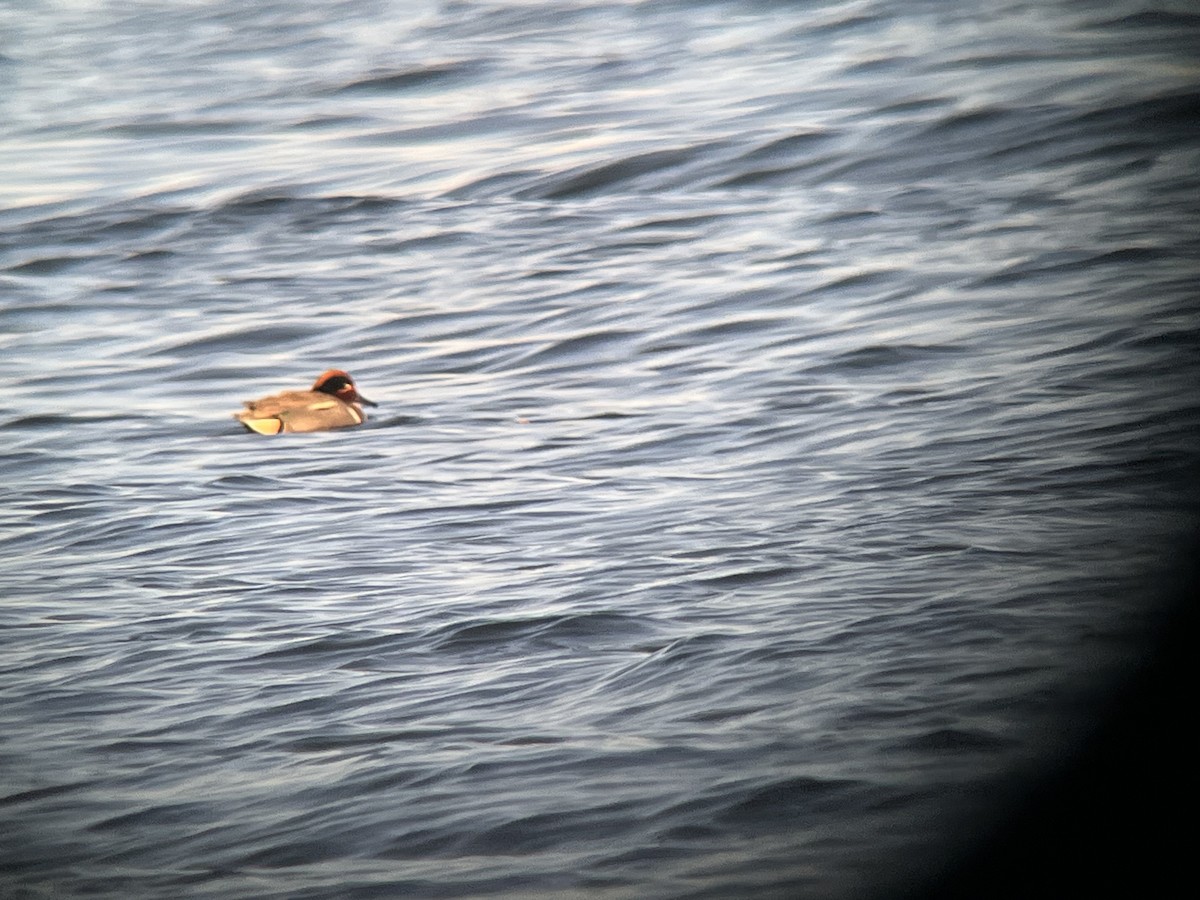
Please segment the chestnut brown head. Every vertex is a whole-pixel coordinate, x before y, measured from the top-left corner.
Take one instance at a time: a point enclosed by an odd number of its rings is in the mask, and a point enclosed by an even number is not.
[[[329,394],[336,397],[346,403],[356,403],[368,406],[377,406],[377,404],[358,393],[356,386],[351,376],[346,371],[333,369],[325,371],[316,380],[312,387],[313,391]]]

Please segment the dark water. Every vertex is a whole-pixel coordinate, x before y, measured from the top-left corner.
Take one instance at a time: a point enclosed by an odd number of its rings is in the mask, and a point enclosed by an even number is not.
[[[1,534],[0,833],[4,897],[859,897],[921,882],[995,816],[995,802],[1091,727],[1111,679],[1147,651],[1159,590],[1197,516],[1197,305],[1200,19],[1181,5],[1075,3],[466,3],[16,4],[0,9],[0,529]],[[269,439],[241,432],[229,415],[243,399],[307,383],[328,366],[346,367],[381,408],[364,429]]]

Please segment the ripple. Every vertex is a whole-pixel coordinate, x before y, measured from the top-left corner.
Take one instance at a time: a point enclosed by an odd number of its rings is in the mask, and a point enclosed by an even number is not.
[[[379,71],[348,82],[335,89],[333,93],[342,95],[370,93],[393,94],[433,86],[445,87],[462,79],[482,75],[482,67],[478,61],[457,61],[425,65],[401,70]]]

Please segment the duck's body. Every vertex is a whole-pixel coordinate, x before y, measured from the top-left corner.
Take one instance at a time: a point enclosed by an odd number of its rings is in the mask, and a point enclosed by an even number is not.
[[[283,432],[307,432],[322,431],[359,425],[367,420],[362,407],[377,405],[359,394],[350,375],[342,370],[328,370],[318,377],[312,388],[306,391],[287,391],[260,399],[245,402],[246,409],[233,415],[248,429],[261,434],[275,434]]]

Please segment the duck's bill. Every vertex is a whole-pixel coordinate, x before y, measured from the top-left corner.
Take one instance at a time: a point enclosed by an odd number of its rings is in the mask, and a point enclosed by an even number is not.
[[[358,394],[358,401],[361,405],[373,407],[377,407],[379,405],[377,403],[366,398]]]

